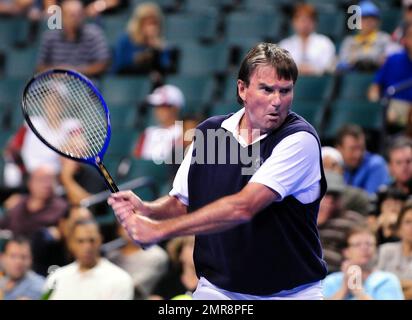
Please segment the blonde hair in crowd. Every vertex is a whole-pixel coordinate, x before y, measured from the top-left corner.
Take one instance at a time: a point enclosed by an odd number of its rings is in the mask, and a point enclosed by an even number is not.
[[[143,36],[141,30],[141,25],[144,18],[150,17],[154,17],[158,20],[160,27],[162,33],[163,21],[163,16],[160,7],[156,3],[146,2],[144,3],[138,4],[134,10],[133,15],[129,20],[127,26],[127,31],[131,39],[136,43],[143,43]]]

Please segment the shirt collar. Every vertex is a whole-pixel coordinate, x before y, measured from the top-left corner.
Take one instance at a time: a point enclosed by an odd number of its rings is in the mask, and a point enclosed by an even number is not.
[[[228,118],[222,122],[221,127],[232,133],[234,137],[242,147],[245,147],[249,145],[244,139],[243,137],[239,135],[239,125],[242,118],[245,112],[245,108],[244,107],[238,111]],[[265,134],[261,135],[252,141],[251,145],[265,138],[266,138],[267,134],[266,132]]]

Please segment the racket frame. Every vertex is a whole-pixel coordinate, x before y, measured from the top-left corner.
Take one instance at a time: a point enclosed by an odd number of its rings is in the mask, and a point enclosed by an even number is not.
[[[103,157],[106,152],[110,142],[111,134],[110,115],[109,110],[102,96],[98,90],[88,78],[72,70],[60,69],[49,69],[47,71],[34,75],[26,85],[22,94],[22,109],[24,118],[31,129],[40,140],[47,146],[59,154],[67,158],[94,166],[104,179],[110,191],[114,193],[120,191],[110,174],[103,164]],[[32,84],[36,81],[51,74],[57,74],[55,73],[68,74],[80,80],[88,86],[98,98],[103,107],[106,116],[107,128],[106,137],[103,146],[96,156],[85,158],[78,158],[62,152],[47,142],[47,140],[40,135],[30,119],[27,110],[28,110],[27,93]]]

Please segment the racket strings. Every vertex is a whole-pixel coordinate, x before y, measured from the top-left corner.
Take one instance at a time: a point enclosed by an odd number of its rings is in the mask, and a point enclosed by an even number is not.
[[[62,152],[78,158],[93,157],[99,153],[107,137],[107,125],[106,113],[99,98],[91,88],[81,80],[69,74],[50,74],[33,82],[27,91],[26,95],[27,101],[26,111],[31,119],[33,124],[40,135],[52,146]],[[36,125],[35,119],[43,120],[44,125]]]

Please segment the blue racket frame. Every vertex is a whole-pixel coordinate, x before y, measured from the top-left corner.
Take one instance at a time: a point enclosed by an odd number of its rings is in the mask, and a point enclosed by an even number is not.
[[[105,101],[98,90],[88,78],[81,74],[72,70],[60,69],[51,69],[35,75],[27,84],[23,92],[22,101],[22,107],[23,115],[28,125],[40,140],[50,148],[59,154],[70,159],[91,165],[96,168],[105,180],[106,183],[111,192],[118,192],[119,190],[113,179],[103,164],[103,159],[109,145],[111,136],[110,113]],[[71,75],[83,82],[95,93],[103,106],[106,115],[107,127],[106,138],[102,147],[98,154],[93,157],[83,158],[79,158],[73,157],[60,151],[47,142],[38,132],[31,121],[27,111],[28,110],[27,103],[27,92],[32,84],[36,81],[51,74],[55,74],[58,73],[62,73]]]

